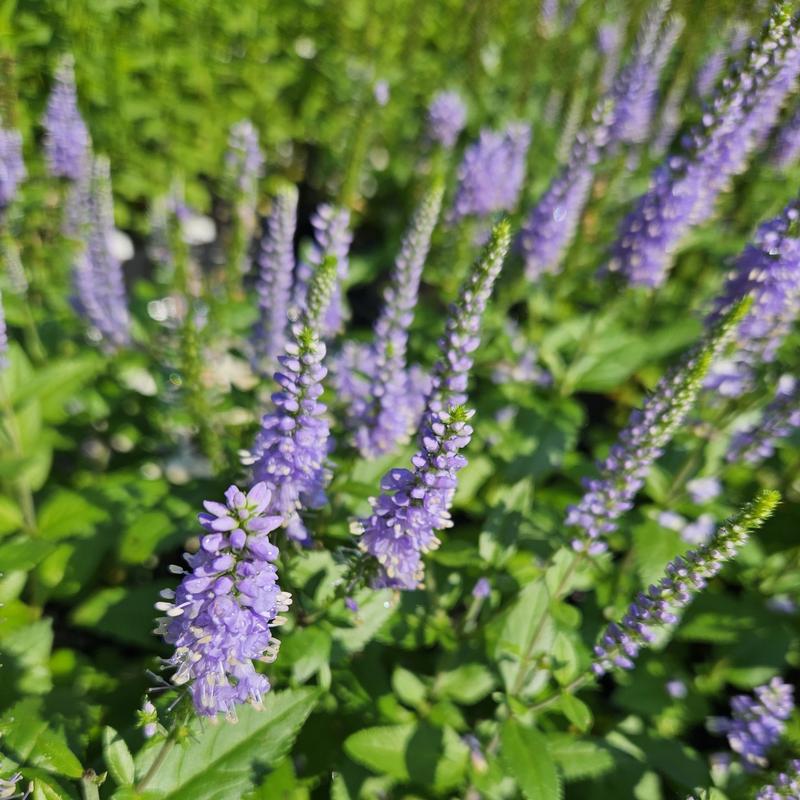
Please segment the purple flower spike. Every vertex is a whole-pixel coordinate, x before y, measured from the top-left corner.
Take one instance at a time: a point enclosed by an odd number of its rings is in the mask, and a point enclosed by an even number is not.
[[[677,368],[663,377],[641,408],[633,412],[626,427],[604,461],[598,465],[600,477],[584,480],[585,493],[578,504],[568,508],[565,524],[577,528],[578,532],[571,544],[575,551],[592,555],[604,552],[607,548],[605,538],[616,529],[618,519],[633,507],[634,499],[654,464],[658,460],[692,408],[710,366],[724,350],[731,338],[735,327],[747,310],[747,302],[743,301],[723,320],[705,342],[689,354]]]
[[[451,218],[458,220],[468,216],[483,218],[499,211],[512,211],[516,206],[525,176],[526,168],[526,159],[531,137],[530,126],[516,122],[510,124],[501,132],[484,129],[477,141],[466,148],[458,174],[459,182]]]
[[[602,65],[600,77],[600,89],[605,92],[611,87],[619,66],[624,37],[624,26],[620,20],[603,23],[599,26],[597,34],[597,46],[602,56]]]
[[[88,218],[82,226],[80,233],[84,239],[84,246],[78,256],[73,268],[73,304],[77,312],[87,320],[91,327],[91,335],[101,342],[106,349],[115,350],[130,343],[130,321],[122,268],[111,247],[111,238],[114,232],[113,201],[109,161],[103,157],[96,157],[93,162],[87,197],[80,202],[86,204]],[[72,189],[79,190],[77,185]]]
[[[20,183],[26,176],[26,171],[22,155],[22,138],[18,131],[0,127],[0,214],[14,200]]]
[[[800,796],[800,759],[795,759],[790,762],[788,771],[779,773],[774,784],[763,787],[756,796],[756,800],[797,800]]]
[[[800,384],[792,377],[787,375],[781,379],[774,399],[767,407],[760,422],[746,429],[739,431],[733,438],[727,456],[729,463],[742,461],[750,465],[756,465],[772,456],[779,441],[789,436],[800,427]]]
[[[468,423],[473,413],[464,408],[469,370],[472,365],[472,355],[479,343],[481,318],[510,242],[510,229],[507,221],[495,225],[490,242],[473,268],[448,318],[445,335],[440,345],[441,357],[434,370],[434,384],[423,419],[419,441],[419,450],[412,459],[412,469],[392,469],[381,480],[381,496],[371,500],[372,514],[354,524],[354,531],[361,534],[360,547],[378,561],[380,569],[374,585],[409,590],[419,587],[424,575],[422,555],[438,546],[437,532],[452,525],[449,511],[457,484],[457,472],[468,463],[461,452],[471,440],[472,428]]]
[[[755,688],[754,696],[738,695],[731,700],[732,718],[712,718],[709,722],[709,726],[714,732],[726,734],[731,750],[738,754],[747,770],[767,767],[768,762],[766,756],[770,748],[777,743],[785,729],[786,723],[794,708],[793,687],[783,681],[778,677],[774,677],[769,683]]]
[[[55,84],[51,92],[43,120],[45,131],[45,151],[49,172],[54,177],[77,181],[87,170],[87,153],[91,145],[89,133],[78,108],[73,62],[72,58],[68,56],[62,59],[55,76]]]
[[[350,345],[345,348],[337,370],[338,394],[347,405],[347,425],[354,431],[355,445],[366,458],[374,458],[389,452],[399,444],[407,441],[418,426],[429,385],[428,379],[420,379],[419,370],[408,370],[406,363],[408,330],[413,318],[423,268],[441,206],[443,187],[437,185],[422,202],[416,213],[398,254],[391,283],[384,293],[384,306],[374,328],[374,340],[368,348]]]
[[[327,349],[318,334],[321,317],[329,302],[336,276],[336,260],[328,257],[317,271],[309,288],[307,308],[301,319],[292,326],[290,339],[279,361],[280,370],[273,375],[280,388],[271,397],[274,409],[263,416],[260,430],[246,462],[253,465],[254,480],[265,484],[271,495],[269,513],[282,517],[289,536],[297,541],[308,542],[311,537],[299,514],[300,509],[318,509],[326,503],[325,488],[330,477],[327,463],[329,424],[325,415],[326,407],[320,400],[327,371],[323,363]]]
[[[620,272],[634,285],[656,288],[666,279],[674,255],[688,230],[707,219],[713,212],[717,197],[726,188],[732,177],[745,169],[750,156],[774,123],[782,102],[800,71],[800,31],[796,20],[791,18],[785,5],[779,4],[765,28],[760,41],[751,44],[745,57],[720,85],[699,123],[686,137],[684,155],[672,157],[654,173],[650,188],[623,221],[608,267],[611,272]]]
[[[269,680],[255,669],[254,662],[271,662],[275,660],[280,642],[272,635],[272,629],[285,621],[279,614],[288,610],[292,597],[279,588],[275,565],[279,551],[270,541],[268,534],[282,523],[282,517],[269,515],[272,494],[264,483],[258,483],[246,495],[233,485],[225,492],[225,503],[205,502],[207,512],[199,515],[199,522],[207,532],[201,539],[199,552],[185,557],[189,570],[177,569],[184,576],[176,592],[165,590],[161,595],[166,599],[155,606],[167,615],[159,619],[157,632],[176,650],[167,663],[176,670],[172,680],[177,685],[187,684],[196,710],[201,715],[214,718],[221,712],[234,722],[236,718],[236,706],[248,702],[259,707],[270,686]]]
[[[228,143],[228,150],[225,156],[225,161],[228,178],[234,186],[237,193],[248,202],[254,202],[257,194],[257,186],[264,167],[264,156],[260,148],[258,132],[252,122],[248,120],[243,120],[231,126]]]
[[[292,305],[297,311],[305,308],[308,285],[314,271],[328,256],[336,259],[338,279],[328,306],[325,310],[322,332],[323,338],[329,338],[341,332],[344,322],[348,316],[342,295],[341,285],[346,280],[349,270],[349,252],[353,234],[349,231],[350,215],[346,209],[340,209],[328,204],[323,204],[318,208],[311,221],[314,228],[314,241],[307,257],[307,261],[300,261],[297,266],[294,286],[292,293]]]
[[[740,255],[711,317],[712,322],[733,303],[751,293],[753,297],[752,307],[740,324],[736,335],[737,349],[733,357],[714,366],[706,382],[706,387],[726,397],[737,397],[754,388],[757,383],[757,374],[761,365],[775,361],[779,349],[800,313],[800,201],[794,199],[779,216],[761,225],[752,241]]]
[[[722,46],[717,48],[711,53],[698,71],[694,84],[695,91],[698,97],[705,99],[711,94],[728,61],[737,55],[746,42],[748,34],[748,26],[744,23],[739,22],[733,24],[726,41]]]
[[[459,94],[452,91],[443,91],[436,94],[430,104],[428,112],[428,136],[430,140],[438,143],[447,149],[451,149],[455,144],[466,123],[467,109]]]
[[[778,135],[771,158],[772,163],[779,169],[786,169],[796,164],[800,159],[800,105],[782,127]]]
[[[0,292],[0,372],[8,366],[8,336],[4,309],[2,299],[2,295]]]
[[[258,257],[259,277],[256,286],[259,304],[259,319],[253,330],[252,341],[255,356],[254,365],[261,375],[271,375],[277,364],[277,357],[284,351],[288,326],[292,278],[295,266],[294,247],[298,193],[294,186],[287,186],[278,193],[268,220],[266,233],[261,240]]]
[[[761,491],[753,502],[746,506],[719,529],[709,543],[670,562],[660,582],[639,593],[620,622],[610,624],[594,649],[595,657],[591,667],[596,676],[601,676],[617,668],[632,669],[640,649],[650,644],[655,638],[654,626],[674,624],[678,619],[677,613],[689,605],[694,595],[705,588],[709,579],[718,574],[725,562],[732,559],[754,530],[758,529],[772,513],[780,498],[779,493],[772,491]]]

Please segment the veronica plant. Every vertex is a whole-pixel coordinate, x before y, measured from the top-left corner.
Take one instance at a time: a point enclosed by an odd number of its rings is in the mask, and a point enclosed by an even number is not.
[[[510,243],[510,227],[504,220],[497,224],[483,253],[472,268],[447,320],[445,335],[440,344],[441,355],[433,372],[433,388],[423,417],[419,450],[412,459],[412,469],[392,469],[381,480],[381,496],[371,500],[372,513],[354,524],[354,531],[360,534],[360,547],[377,560],[380,569],[374,585],[405,589],[417,589],[424,576],[423,554],[439,546],[437,532],[452,525],[449,511],[457,483],[456,473],[467,464],[461,452],[470,441],[472,429],[468,422],[473,413],[464,408],[469,372],[472,365],[472,355],[479,343],[481,319]]]

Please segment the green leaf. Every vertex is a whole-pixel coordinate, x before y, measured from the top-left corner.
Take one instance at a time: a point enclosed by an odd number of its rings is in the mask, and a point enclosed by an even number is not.
[[[314,675],[323,670],[329,671],[328,666],[330,658],[332,641],[329,633],[325,630],[318,627],[308,627],[294,631],[281,648],[281,658],[283,663],[291,665],[294,679],[301,684],[307,681]]]
[[[51,543],[33,539],[28,536],[19,536],[0,544],[0,562],[3,572],[22,571],[29,571],[52,551],[54,547]]]
[[[29,764],[47,771],[73,778],[79,778],[83,772],[80,762],[69,748],[62,732],[51,729],[42,715],[43,702],[41,698],[27,698],[20,701],[6,711],[0,719],[0,732],[3,738],[4,749],[12,754],[20,762]]]
[[[397,599],[394,593],[389,589],[376,591],[372,590],[359,593],[355,598],[359,608],[358,612],[355,616],[352,627],[345,628],[337,627],[332,632],[333,640],[349,653],[360,651],[375,636],[394,613],[397,607]]]
[[[418,708],[425,702],[427,694],[427,689],[424,683],[413,673],[401,667],[396,667],[392,675],[392,687],[395,693],[403,703],[414,708]]]
[[[368,728],[357,732],[348,737],[344,744],[345,752],[354,760],[379,774],[385,774],[402,781],[411,781],[422,786],[443,790],[459,785],[466,770],[469,750],[452,728],[438,729],[426,724],[409,724]]]
[[[166,514],[161,511],[148,511],[139,516],[124,530],[119,547],[119,553],[121,561],[131,564],[140,564],[146,561],[157,549],[158,544],[174,531],[179,537],[186,538],[182,531],[177,530],[173,520]]]
[[[560,800],[562,793],[560,777],[547,746],[547,739],[537,730],[523,726],[514,718],[505,721],[500,728],[501,759],[524,795],[531,800]]]
[[[437,696],[448,698],[460,704],[471,705],[478,702],[486,696],[496,685],[495,677],[487,667],[478,663],[470,663],[461,665],[455,669],[438,675],[435,682],[434,691]]]
[[[134,760],[126,743],[113,728],[107,726],[103,729],[102,742],[104,760],[109,772],[118,785],[123,786],[133,785],[134,779]]]
[[[3,680],[0,684],[0,698],[12,701],[19,693],[32,694],[46,694],[52,687],[49,663],[53,641],[52,620],[42,619],[25,625],[3,636],[2,643],[3,663],[2,661]]]
[[[17,505],[7,497],[0,496],[0,535],[10,533],[19,530],[22,525],[23,521],[22,513]],[[3,569],[8,569],[4,564]]]
[[[26,404],[32,399],[39,400],[43,418],[47,421],[61,421],[64,417],[63,404],[94,376],[103,366],[102,360],[92,353],[76,359],[51,363],[37,370],[33,377],[17,389],[12,401]]]
[[[563,694],[559,699],[559,705],[564,714],[570,722],[576,726],[582,732],[588,731],[593,722],[593,716],[591,710],[583,701],[571,694]]]
[[[566,782],[598,777],[612,770],[614,766],[614,758],[609,749],[588,739],[576,739],[566,734],[552,734],[548,739],[550,753],[563,774]]]
[[[49,497],[42,505],[39,513],[38,528],[41,537],[49,541],[57,541],[64,538],[91,535],[97,522],[106,519],[108,515],[105,510],[92,505],[83,496],[69,490],[59,489]]]
[[[227,800],[241,796],[254,785],[258,771],[275,765],[290,749],[297,735],[317,702],[318,692],[309,688],[268,694],[261,712],[248,705],[238,709],[238,723],[221,722],[213,726],[204,720],[196,719],[191,723],[191,736],[169,752],[147,788],[163,800]],[[161,745],[156,741],[138,754],[135,760],[137,777],[144,775],[156,757]]]

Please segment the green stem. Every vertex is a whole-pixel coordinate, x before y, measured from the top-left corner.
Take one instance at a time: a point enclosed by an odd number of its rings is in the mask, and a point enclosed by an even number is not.
[[[97,774],[92,770],[90,769],[85,771],[81,779],[81,789],[83,800],[99,800],[100,796],[97,780]]]
[[[136,784],[135,789],[136,793],[141,793],[147,785],[154,777],[175,745],[175,727],[168,735],[161,747],[150,767],[140,781]]]
[[[571,694],[579,690],[588,684],[593,680],[593,675],[586,673],[574,679],[570,684],[569,684],[558,692],[543,700],[529,707],[528,711],[535,712],[539,712],[555,704],[560,699],[563,694]]]

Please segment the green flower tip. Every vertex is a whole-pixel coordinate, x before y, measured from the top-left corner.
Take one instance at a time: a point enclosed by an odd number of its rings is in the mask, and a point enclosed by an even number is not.
[[[328,254],[318,267],[312,279],[308,292],[308,317],[311,325],[316,326],[323,312],[329,304],[337,278],[338,261],[336,257]]]
[[[742,513],[742,522],[749,527],[760,527],[774,512],[781,499],[781,495],[779,491],[770,489],[765,489],[758,492],[754,499],[745,508]]]

